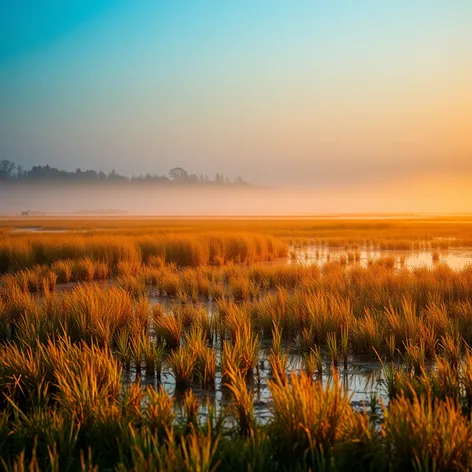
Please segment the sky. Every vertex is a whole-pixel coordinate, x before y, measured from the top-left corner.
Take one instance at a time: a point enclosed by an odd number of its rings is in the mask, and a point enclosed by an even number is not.
[[[171,167],[180,166],[195,174],[242,176],[248,181],[262,185],[320,189],[335,191],[411,182],[446,191],[456,180],[466,187],[472,183],[472,0],[427,1],[319,0],[270,1],[140,0],[0,1],[0,157],[27,167],[44,163],[70,170],[77,168],[112,169],[131,176],[146,173],[166,174]]]

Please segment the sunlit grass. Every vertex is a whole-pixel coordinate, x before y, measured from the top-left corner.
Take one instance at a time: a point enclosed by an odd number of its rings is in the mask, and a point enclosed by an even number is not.
[[[472,239],[469,223],[444,221],[252,221],[136,221],[83,221],[90,231],[78,232],[78,221],[55,222],[73,230],[55,234],[15,234],[3,231],[0,248],[0,384],[0,454],[4,470],[310,470],[470,470],[471,463],[472,360],[472,269],[453,270],[442,263],[410,270],[393,255],[366,264],[358,264],[361,248],[428,249],[433,258],[446,248]],[[350,375],[351,361],[358,355],[370,362],[383,361],[383,374],[379,384],[389,399],[388,407],[377,404],[377,390],[370,395],[370,414],[352,408],[349,393],[335,368],[342,362],[342,375]],[[332,247],[340,247],[344,255],[321,266],[310,265],[307,245],[315,246],[318,258]],[[261,420],[257,411],[261,402],[271,415]],[[148,292],[168,299],[149,303]],[[300,354],[301,364],[288,362],[292,354]],[[288,242],[297,261],[288,261]],[[327,365],[334,368],[328,381]],[[285,260],[266,263],[281,256]]]

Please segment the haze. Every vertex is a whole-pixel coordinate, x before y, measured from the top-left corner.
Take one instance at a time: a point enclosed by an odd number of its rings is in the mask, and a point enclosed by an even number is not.
[[[238,176],[269,189],[227,193],[220,202],[199,191],[198,198],[162,196],[159,205],[141,189],[135,196],[111,191],[98,202],[90,194],[39,192],[25,190],[23,203],[20,193],[0,182],[1,211],[15,211],[23,207],[61,211],[93,208],[115,208],[138,212],[216,213],[231,209],[233,213],[403,211],[472,212],[472,2],[467,0],[398,2],[359,1],[232,2],[178,1],[100,1],[39,2],[30,0],[3,5],[0,21],[0,157],[27,167],[46,164],[65,169],[88,168],[118,171],[129,176],[150,173],[164,174],[177,165],[197,174]]]

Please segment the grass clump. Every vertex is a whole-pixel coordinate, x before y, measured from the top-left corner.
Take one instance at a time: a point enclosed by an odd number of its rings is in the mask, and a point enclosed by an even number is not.
[[[455,403],[449,399],[445,401],[436,401],[429,397],[419,397],[415,395],[411,401],[402,396],[394,401],[385,412],[385,422],[383,428],[383,434],[386,445],[394,452],[391,458],[395,469],[440,470],[449,470],[462,471],[469,470],[472,466],[472,431],[470,421],[463,415]]]

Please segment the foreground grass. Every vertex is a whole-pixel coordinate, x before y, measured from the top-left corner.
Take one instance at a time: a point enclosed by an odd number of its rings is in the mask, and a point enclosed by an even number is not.
[[[279,376],[268,384],[274,400],[271,407],[272,419],[264,426],[253,420],[251,395],[237,367],[229,364],[228,385],[235,401],[231,410],[216,412],[215,406],[208,402],[204,420],[196,415],[196,400],[191,393],[186,393],[182,416],[175,421],[173,399],[160,388],[131,384],[125,389],[121,382],[121,367],[108,348],[82,343],[75,344],[66,338],[59,338],[46,344],[37,343],[29,346],[5,345],[1,348],[0,375],[2,382],[2,400],[0,406],[0,456],[3,470],[192,470],[376,470],[469,470],[472,465],[472,422],[452,396],[441,399],[427,391],[420,395],[411,387],[408,396],[399,393],[383,411],[384,420],[378,423],[375,416],[353,409],[334,372],[334,383],[326,387],[304,373]],[[233,415],[236,423],[225,421],[226,415]],[[472,371],[470,357],[466,369]]]

